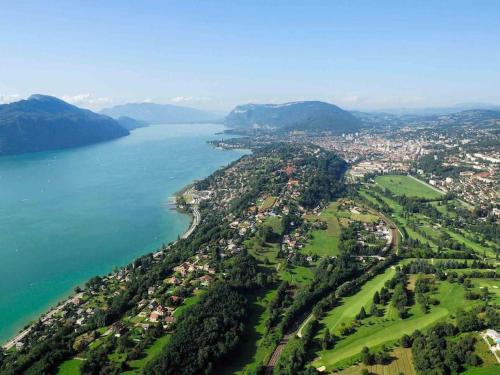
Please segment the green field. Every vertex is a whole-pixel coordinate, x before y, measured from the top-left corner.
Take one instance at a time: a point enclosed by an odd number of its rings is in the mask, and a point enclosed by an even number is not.
[[[259,209],[264,210],[266,210],[272,207],[274,204],[276,200],[276,197],[271,196],[267,196],[259,205]]]
[[[404,195],[410,197],[430,199],[439,199],[443,194],[420,182],[406,175],[384,175],[382,176],[378,176],[374,179],[381,187],[386,188],[394,194],[397,195]]]
[[[181,306],[180,306],[174,311],[173,316],[176,318],[180,317],[184,312],[187,309],[191,306],[199,301],[204,292],[203,290],[199,290],[194,293],[194,295],[189,297],[185,299]]]
[[[500,279],[472,279],[473,284],[478,287],[475,289],[479,292],[480,288],[486,287],[488,290],[491,300],[492,303],[497,303],[495,304],[500,305]]]
[[[339,207],[342,202],[346,202],[346,200],[340,200],[331,203],[318,215],[308,215],[307,220],[311,222],[322,221],[327,224],[327,230],[313,230],[311,234],[312,238],[302,250],[302,253],[309,255],[317,255],[321,257],[338,255],[338,249],[341,227],[340,220],[353,220],[365,222],[373,222],[378,220],[379,216],[367,212],[361,213],[354,213],[349,211],[341,210]]]
[[[171,337],[169,334],[167,334],[155,340],[153,344],[145,350],[146,355],[142,358],[135,360],[130,361],[129,363],[131,370],[123,373],[124,374],[140,374],[145,365],[159,354],[160,354],[162,350],[168,343]]]
[[[362,347],[378,348],[383,344],[393,344],[404,334],[410,334],[417,329],[421,330],[441,320],[445,319],[455,312],[461,307],[468,303],[464,299],[464,288],[460,285],[441,282],[436,297],[442,302],[437,306],[432,307],[428,314],[424,314],[418,306],[414,306],[410,308],[410,316],[404,320],[399,318],[390,319],[386,316],[382,317],[370,317],[364,320],[362,325],[358,328],[356,332],[339,340],[333,350],[321,351],[317,353],[318,357],[314,360],[313,364],[315,367],[326,366],[327,370],[352,365],[361,351]],[[343,319],[332,319],[332,322],[337,326],[344,321],[349,321],[349,314],[345,313]],[[366,300],[367,290],[359,292],[354,298],[354,302],[359,293],[361,299]]]
[[[64,362],[60,365],[57,371],[57,375],[79,375],[80,373],[80,367],[82,363],[82,360],[78,359],[72,359]]]
[[[340,323],[352,321],[359,312],[362,306],[368,311],[371,305],[373,296],[375,292],[380,290],[384,285],[385,282],[393,277],[395,273],[395,269],[389,268],[382,274],[378,275],[363,285],[360,291],[354,295],[344,298],[341,305],[331,310],[320,322],[331,330],[333,330],[339,326]],[[319,334],[323,336],[324,329],[322,329]]]

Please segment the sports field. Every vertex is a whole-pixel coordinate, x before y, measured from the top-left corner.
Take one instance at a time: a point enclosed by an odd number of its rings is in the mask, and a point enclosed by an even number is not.
[[[443,194],[421,182],[420,182],[413,178],[405,175],[384,175],[382,176],[377,176],[375,180],[380,186],[386,188],[396,195],[405,195],[409,197],[432,199],[440,198]]]
[[[465,305],[464,290],[461,285],[441,282],[435,296],[442,302],[437,306],[433,306],[428,314],[424,314],[419,307],[414,305],[410,309],[410,317],[403,319],[386,315],[382,317],[370,317],[364,320],[362,324],[355,333],[341,338],[332,350],[317,352],[318,357],[313,361],[313,366],[318,367],[325,366],[328,371],[337,368],[343,368],[353,364],[364,346],[372,348],[380,348],[382,344],[390,345],[398,341],[403,334],[410,334],[417,329],[421,330],[441,320],[445,319]],[[352,313],[343,311],[338,318],[329,318],[327,324],[331,330],[343,323],[349,323],[353,320]],[[358,298],[365,304],[369,296],[368,290],[375,290],[375,286],[366,284],[369,286],[351,298],[354,303]],[[374,279],[370,282],[378,284],[381,280]],[[335,307],[329,316],[335,316]],[[360,311],[353,308],[356,313]]]

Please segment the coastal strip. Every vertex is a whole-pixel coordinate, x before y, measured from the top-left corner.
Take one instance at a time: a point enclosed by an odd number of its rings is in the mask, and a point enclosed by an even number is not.
[[[67,305],[72,304],[77,305],[79,300],[83,297],[83,293],[80,292],[72,296],[60,303],[54,308],[52,308],[40,318],[41,324],[48,322],[53,317],[64,309]],[[187,230],[181,237],[183,239],[187,239],[194,231],[201,221],[201,215],[198,206],[200,199],[198,196],[193,196],[193,200],[189,203],[193,217],[193,220],[190,226]],[[16,346],[17,347],[21,345],[23,340],[31,331],[34,323],[32,323],[4,344],[2,348],[6,350],[9,350]],[[192,187],[189,191],[193,191]]]

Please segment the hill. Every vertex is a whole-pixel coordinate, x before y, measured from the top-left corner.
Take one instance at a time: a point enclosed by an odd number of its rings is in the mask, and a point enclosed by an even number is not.
[[[302,102],[293,102],[281,104],[249,104],[237,106],[226,118],[225,122],[228,126],[240,128],[262,128],[292,130],[317,130],[339,132],[350,132],[357,131],[363,122],[350,113],[332,104],[318,101],[304,101]]]
[[[127,103],[129,104],[119,105],[109,108],[103,109],[101,113],[114,118],[118,118],[124,116],[150,123],[161,123],[165,124],[174,123],[185,123],[210,122],[220,120],[220,116],[210,112],[193,108],[166,104],[148,103]]]
[[[128,135],[128,130],[124,129],[118,122],[106,116],[100,115],[88,110],[79,108],[54,97],[42,95],[33,95],[28,99],[0,106],[0,155],[16,154],[74,147],[105,141]]]
[[[137,120],[133,118],[125,116],[122,116],[115,120],[122,126],[122,127],[130,131],[137,128],[146,127],[148,126],[148,123],[144,121]]]

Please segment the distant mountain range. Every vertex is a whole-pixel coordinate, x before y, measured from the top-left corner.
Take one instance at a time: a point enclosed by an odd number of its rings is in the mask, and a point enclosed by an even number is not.
[[[353,132],[358,131],[362,124],[361,120],[357,118],[350,113],[332,104],[319,101],[302,101],[279,104],[248,104],[238,106],[229,113],[225,120],[225,124],[234,128],[250,129],[254,128],[265,129],[292,130],[307,130],[330,131],[338,133],[347,132]]]
[[[122,116],[116,119],[116,120],[121,126],[130,131],[139,128],[148,126],[148,123],[144,121],[137,120],[133,118],[125,116]]]
[[[381,110],[377,110],[365,111],[363,112],[375,113],[379,113],[390,114],[399,116],[403,116],[407,115],[412,116],[434,116],[452,114],[470,110],[485,110],[500,111],[500,105],[497,105],[485,103],[462,103],[447,107],[434,107],[412,108],[390,108]]]
[[[129,131],[123,127],[115,120],[107,116],[97,114],[89,110],[79,108],[54,97],[42,95],[33,95],[27,99],[0,106],[0,155],[16,154],[74,147],[105,141],[128,135]]]
[[[109,108],[104,109],[99,113],[115,118],[123,117],[123,116],[150,123],[162,124],[185,123],[194,123],[219,121],[222,119],[220,115],[214,113],[193,108],[167,104],[145,103],[130,103],[128,104],[119,105]]]

